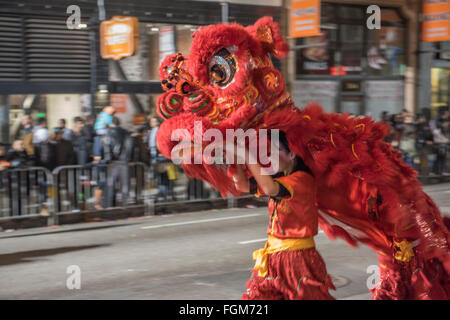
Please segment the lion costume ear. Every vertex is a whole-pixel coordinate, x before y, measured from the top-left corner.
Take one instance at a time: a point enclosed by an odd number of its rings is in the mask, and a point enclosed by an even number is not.
[[[284,40],[280,32],[278,23],[274,22],[272,17],[266,16],[256,21],[254,25],[248,27],[248,31],[261,43],[265,51],[272,54],[279,59],[284,58],[288,54],[289,50],[289,46]]]

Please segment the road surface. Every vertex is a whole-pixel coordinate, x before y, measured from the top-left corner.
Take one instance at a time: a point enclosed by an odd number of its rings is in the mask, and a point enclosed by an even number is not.
[[[268,216],[266,208],[216,210],[114,221],[89,223],[48,228],[41,228],[0,233],[0,299],[225,299],[240,299],[253,266],[252,252],[264,245]],[[333,276],[337,290],[331,293],[338,299],[369,299],[367,280],[372,274],[366,270],[377,263],[376,255],[366,247],[351,248],[342,241],[330,241],[322,232],[316,236],[316,244],[326,263],[329,274]],[[450,212],[450,184],[440,184],[424,188],[437,203],[443,212]],[[72,280],[79,270],[79,282]],[[80,289],[72,287],[79,283]]]

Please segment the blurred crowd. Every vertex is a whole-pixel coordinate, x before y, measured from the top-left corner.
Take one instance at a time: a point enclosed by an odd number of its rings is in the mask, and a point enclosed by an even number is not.
[[[450,112],[444,109],[439,111],[437,115],[432,118],[430,109],[424,108],[421,112],[414,115],[409,113],[405,110],[398,114],[390,114],[384,111],[381,116],[382,120],[390,125],[390,131],[385,141],[390,142],[394,148],[401,152],[405,161],[412,167],[418,171],[420,176],[443,176],[450,175]]]
[[[122,204],[126,205],[129,192],[129,162],[141,162],[148,166],[152,188],[156,190],[156,199],[164,201],[175,200],[174,185],[179,175],[180,169],[159,153],[157,148],[156,137],[160,123],[156,116],[149,115],[145,124],[135,128],[131,133],[122,127],[113,107],[107,106],[97,116],[75,117],[72,122],[72,126],[68,129],[66,119],[59,119],[57,127],[50,129],[45,118],[32,119],[30,115],[25,114],[21,120],[21,125],[11,145],[0,145],[0,190],[4,188],[8,169],[36,167],[44,167],[52,172],[56,167],[77,165],[82,168],[92,168],[100,179],[96,183],[97,187],[94,191],[95,208],[101,210],[105,206],[112,206],[113,199],[119,191]],[[450,111],[442,110],[433,118],[429,109],[422,109],[421,113],[414,115],[405,110],[397,114],[381,113],[382,121],[390,125],[390,131],[385,140],[402,153],[403,159],[423,176],[443,176],[450,175]],[[203,182],[189,178],[185,187],[187,199],[198,199],[204,196]],[[116,190],[114,186],[118,180],[121,190]],[[42,200],[48,196],[43,187]],[[106,190],[114,190],[114,192],[103,192]]]
[[[149,162],[151,144],[147,142],[151,128],[148,124],[138,128],[135,132],[130,133],[121,127],[119,119],[114,116],[114,107],[107,107],[96,117],[90,115],[83,117],[74,117],[72,128],[66,126],[66,119],[59,119],[57,127],[49,129],[45,118],[38,118],[35,122],[30,115],[23,115],[21,126],[10,148],[2,147],[0,155],[3,161],[9,162],[8,167],[14,168],[32,166],[39,166],[52,170],[56,167],[67,165],[84,165],[88,163],[102,160],[107,161],[117,160]],[[120,146],[112,152],[110,142],[112,141]],[[159,123],[154,121],[156,130]]]
[[[94,194],[96,201],[95,208],[99,210],[103,208],[102,203],[102,196],[106,188],[111,187],[116,181],[120,181],[121,191],[121,197],[123,204],[127,203],[129,181],[128,162],[142,162],[151,168],[151,174],[158,190],[158,196],[162,196],[166,200],[172,196],[173,182],[176,178],[178,169],[158,152],[156,142],[156,136],[159,126],[159,119],[153,115],[149,115],[145,124],[135,128],[135,132],[129,132],[122,127],[119,119],[115,115],[115,107],[107,106],[96,117],[91,115],[84,117],[77,116],[73,119],[71,128],[66,127],[67,119],[59,119],[57,127],[50,129],[45,118],[39,118],[34,121],[30,115],[24,115],[21,121],[21,125],[13,143],[9,146],[5,145],[0,145],[0,170],[5,172],[9,169],[33,167],[44,167],[51,171],[57,167],[63,166],[78,165],[85,167],[93,166],[105,178],[98,182],[98,188]],[[111,206],[113,193],[109,193],[104,200],[107,206]],[[0,189],[3,187],[2,175],[0,173]],[[98,164],[108,164],[108,170],[103,166],[94,166]]]

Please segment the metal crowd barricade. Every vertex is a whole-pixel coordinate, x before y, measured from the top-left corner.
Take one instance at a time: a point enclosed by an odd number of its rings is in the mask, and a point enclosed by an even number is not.
[[[168,160],[154,163],[150,166],[140,162],[127,163],[128,169],[129,185],[127,203],[123,204],[120,197],[120,183],[114,183],[113,188],[108,188],[106,183],[111,169],[115,164],[89,164],[85,166],[75,165],[58,167],[51,172],[44,167],[35,167],[0,170],[0,221],[35,216],[49,216],[48,224],[58,224],[58,213],[69,212],[94,211],[94,194],[97,189],[103,189],[102,200],[106,199],[109,193],[110,207],[104,200],[102,204],[103,208],[132,205],[145,205],[145,213],[151,212],[155,214],[165,212],[166,207],[196,209],[199,204],[203,201],[214,207],[217,201],[223,201],[220,195],[209,184],[199,180],[188,178],[182,169]],[[419,174],[419,179],[427,183],[435,181],[440,182],[450,182],[450,175],[443,175],[429,174],[432,170],[429,160],[413,162],[419,169],[425,167],[429,170],[423,170],[425,174]],[[239,199],[244,197],[230,197],[228,201],[228,207],[235,207]],[[445,169],[450,168],[450,156],[447,149]]]
[[[112,191],[112,206],[116,206],[118,202],[117,196],[120,194],[119,183],[114,181],[113,190],[109,190],[107,184],[107,180],[113,164],[89,164],[85,166],[77,165],[62,166],[55,168],[53,172],[54,192],[53,197],[55,213],[64,212],[75,212],[80,211],[93,210],[95,202],[94,193],[96,189],[102,190],[102,199],[107,198],[108,193]],[[147,185],[147,168],[144,163],[136,162],[126,164],[128,168],[129,186],[128,203],[121,205],[135,205],[144,203],[144,190]],[[104,200],[101,206],[107,207]]]
[[[48,188],[53,184],[51,172],[47,169],[42,167],[28,167],[26,168],[17,168],[0,171],[0,218],[9,218],[30,216],[37,215],[51,215],[52,208]]]
[[[148,199],[157,202],[186,202],[192,200],[200,200],[213,199],[220,197],[218,193],[212,190],[212,188],[206,183],[200,180],[194,179],[187,177],[181,167],[174,164],[168,159],[161,159],[149,167],[149,188],[147,191],[149,195]]]

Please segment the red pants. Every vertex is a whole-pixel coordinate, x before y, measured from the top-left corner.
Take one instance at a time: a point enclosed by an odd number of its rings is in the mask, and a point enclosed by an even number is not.
[[[330,277],[327,273],[325,264],[321,256],[315,248],[294,251],[283,251],[275,253],[269,255],[268,262],[268,276],[264,278],[258,276],[258,270],[253,270],[250,278],[247,283],[247,292],[243,294],[242,299],[247,300],[325,300],[335,299],[328,292],[329,288],[335,290]]]
[[[438,259],[424,260],[416,255],[408,262],[398,261],[391,257],[386,257],[379,254],[380,268],[380,282],[371,290],[372,294],[372,299],[377,300],[450,300],[450,279],[441,262]]]

